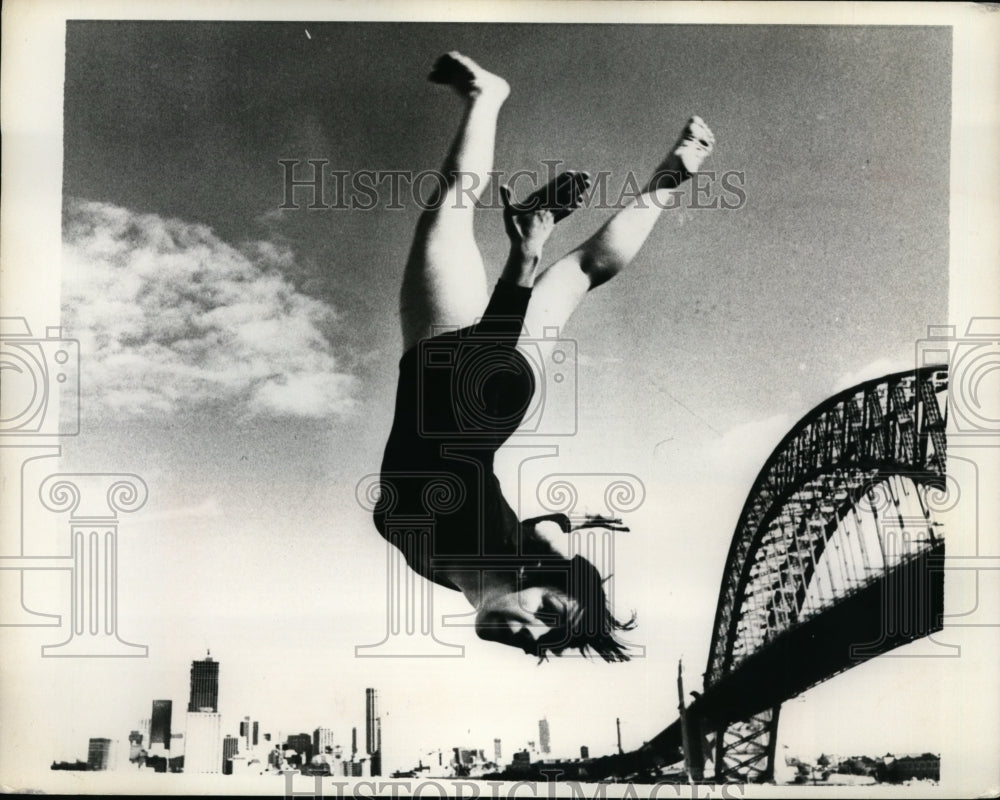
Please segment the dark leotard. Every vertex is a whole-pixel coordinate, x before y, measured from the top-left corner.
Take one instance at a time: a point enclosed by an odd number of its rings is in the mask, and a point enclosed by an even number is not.
[[[495,452],[521,424],[536,387],[529,363],[516,346],[532,289],[499,282],[481,320],[472,326],[425,339],[402,355],[393,426],[383,455],[380,500],[373,517],[380,534],[402,551],[411,569],[448,588],[456,588],[439,570],[500,568],[518,554],[522,525],[503,496],[493,470]]]

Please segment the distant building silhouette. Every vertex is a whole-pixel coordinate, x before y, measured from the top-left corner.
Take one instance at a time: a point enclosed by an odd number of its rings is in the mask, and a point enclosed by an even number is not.
[[[487,763],[483,749],[455,747],[452,749],[453,755],[450,764],[456,776],[462,777],[470,775],[474,773],[481,774]]]
[[[584,745],[580,747],[580,755],[581,759],[589,759],[589,750],[588,746]]]
[[[164,750],[169,750],[172,736],[171,730],[172,710],[172,700],[153,700],[149,734],[149,743],[146,749],[151,752],[159,746]]]
[[[254,749],[258,746],[260,741],[259,722],[252,719],[246,715],[240,723],[239,736],[242,741],[242,751],[248,752]]]
[[[283,749],[288,750],[294,750],[301,758],[300,764],[306,764],[310,761],[313,754],[313,737],[307,733],[299,733],[288,736]]]
[[[314,730],[313,735],[313,753],[319,755],[327,753],[327,748],[332,752],[334,745],[334,733],[333,729],[320,727]]]
[[[89,767],[86,761],[77,760],[74,762],[53,762],[50,768],[52,770],[85,771],[89,771]]]
[[[529,750],[523,750],[514,753],[508,769],[512,772],[524,772],[529,770],[531,765],[531,758]]]
[[[501,738],[494,738],[494,762],[499,766],[502,757],[501,752]]]
[[[190,691],[188,712],[218,712],[219,674],[219,662],[213,660],[209,653],[204,660],[192,662],[190,673]]]
[[[222,773],[228,775],[233,773],[233,768],[232,759],[239,753],[239,738],[231,735],[226,735],[222,744],[222,756],[223,760],[222,769]]]
[[[550,731],[548,722],[546,718],[544,718],[538,721],[539,733],[539,742],[540,750],[543,755],[548,755],[550,752]]]
[[[899,783],[913,779],[940,781],[940,756],[930,753],[925,753],[921,755],[907,755],[896,757],[889,755],[883,758],[876,771],[877,778],[880,782],[891,783]]]
[[[132,730],[129,735],[129,762],[134,763],[140,761],[140,755],[143,749],[143,734],[138,730]]]
[[[90,738],[88,748],[88,760],[87,758],[88,769],[92,771],[103,771],[109,769],[111,758],[112,739],[107,738]]]
[[[370,758],[370,775],[375,776],[381,776],[381,735],[380,718],[378,712],[378,691],[373,688],[366,688],[366,751]]]

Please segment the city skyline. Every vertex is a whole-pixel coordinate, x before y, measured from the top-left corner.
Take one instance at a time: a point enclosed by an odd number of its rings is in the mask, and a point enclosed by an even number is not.
[[[181,731],[172,718],[173,699],[153,699],[151,718],[138,720],[138,729],[132,729],[127,736],[89,736],[86,762],[93,771],[136,769],[140,756],[144,763],[148,757],[183,761],[181,772],[199,774],[226,774],[226,760],[236,755],[245,758],[255,753],[261,757],[261,771],[271,765],[267,757],[287,746],[305,754],[307,758],[327,752],[350,752],[349,761],[353,763],[358,752],[358,726],[352,725],[350,737],[322,724],[310,733],[277,728],[275,733],[261,729],[260,721],[246,714],[234,723],[225,720],[217,710],[220,687],[221,662],[213,659],[208,651],[205,659],[190,661],[188,702]],[[366,758],[362,757],[358,763],[367,765],[363,774],[378,777],[382,775],[381,715],[378,689],[368,686],[365,690],[364,722]],[[548,719],[544,717],[537,722],[537,740],[525,739],[510,756],[520,753],[543,759],[552,755]],[[467,740],[457,744],[441,745],[416,757],[410,768],[416,767],[426,757],[450,751],[468,751],[481,760],[487,749]],[[494,764],[501,767],[501,738],[493,738]],[[127,757],[119,750],[123,741],[130,743]],[[68,759],[54,758],[53,763],[73,763]],[[559,758],[571,759],[568,751]],[[589,750],[586,745],[576,745],[583,750]]]
[[[247,774],[280,774],[290,769],[296,773],[315,756],[334,753],[336,760],[358,765],[356,774],[345,769],[344,777],[381,777],[381,731],[378,688],[365,688],[365,747],[375,751],[355,762],[358,751],[358,726],[353,725],[349,736],[322,724],[310,732],[278,729],[278,733],[263,730],[254,715],[245,715],[234,723],[223,721],[221,713],[211,711],[185,712],[185,730],[172,732],[172,700],[152,700],[153,718],[139,721],[140,730],[132,730],[127,737],[89,735],[85,762],[91,771],[125,771],[138,768],[140,762],[151,770],[147,756],[183,763],[180,773],[212,775],[233,775],[233,757],[244,762]],[[553,752],[548,717],[537,720],[537,739],[523,739],[521,745],[513,748],[508,760],[501,759],[501,738],[493,738],[494,772],[518,767],[526,770],[547,761],[567,763],[621,753],[620,746],[592,753],[586,743],[569,743]],[[469,763],[483,764],[486,743],[468,741],[440,746],[418,755],[408,767],[402,766],[393,771],[408,773],[420,765],[428,771],[427,777],[447,777],[451,767]],[[869,759],[880,755],[850,749],[845,757],[830,748],[810,755],[794,751],[786,744],[781,746],[789,762],[820,763],[856,758]],[[217,698],[220,688],[218,680],[205,682],[204,660],[191,661],[188,707],[195,697],[205,697],[206,685]],[[291,749],[303,755],[301,765],[278,767]],[[895,753],[885,752],[885,757],[909,757],[927,753],[927,749]],[[133,741],[146,723],[150,741]],[[181,746],[154,748],[165,737]],[[218,676],[222,662],[209,659],[214,665],[209,675]],[[68,758],[53,758],[52,764],[73,764]],[[451,762],[443,762],[442,753],[455,752]],[[620,734],[621,719],[615,719],[615,730]],[[256,769],[246,760],[256,756]],[[122,741],[131,743],[127,752],[122,749]],[[434,754],[438,756],[438,773],[434,769]],[[164,761],[163,772],[173,772]],[[406,756],[396,756],[403,765]],[[528,728],[524,736],[534,735]]]

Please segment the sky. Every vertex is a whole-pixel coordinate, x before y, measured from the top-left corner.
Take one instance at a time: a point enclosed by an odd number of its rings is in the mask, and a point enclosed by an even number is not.
[[[555,755],[613,752],[617,716],[627,750],[651,738],[676,717],[675,665],[682,657],[689,688],[700,688],[721,573],[739,511],[758,469],[785,432],[808,410],[839,389],[913,364],[914,343],[947,316],[951,37],[947,28],[363,23],[76,22],[67,25],[62,172],[62,300],[64,333],[81,342],[81,434],[63,448],[60,470],[108,469],[140,475],[151,492],[145,508],[121,523],[118,627],[124,639],[149,645],[149,659],[17,664],[9,680],[47,695],[34,727],[4,741],[28,765],[84,756],[89,736],[128,734],[156,698],[174,698],[176,729],[186,697],[188,664],[209,648],[221,664],[224,730],[249,713],[284,734],[329,726],[343,744],[363,721],[365,686],[382,691],[388,768],[406,768],[436,748],[504,742],[506,754],[537,736],[537,719],[549,718]],[[391,418],[400,341],[396,310],[399,279],[419,209],[411,197],[394,209],[286,209],[281,160],[324,159],[337,171],[436,169],[460,118],[459,101],[424,78],[437,55],[456,48],[506,77],[514,88],[501,116],[494,167],[544,175],[546,159],[608,175],[614,191],[656,166],[691,113],[704,117],[718,141],[706,168],[737,176],[746,198],[737,209],[683,207],[666,212],[629,271],[591,295],[561,333],[577,350],[574,390],[554,402],[545,423],[572,436],[519,436],[497,461],[504,492],[522,517],[542,511],[537,489],[551,474],[575,476],[588,511],[600,510],[600,484],[624,473],[642,485],[641,499],[614,545],[614,593],[619,609],[636,609],[644,657],[618,666],[565,657],[543,664],[477,638],[468,626],[438,630],[442,641],[465,648],[461,659],[357,659],[353,650],[384,635],[386,547],[355,495],[358,483],[377,470]],[[944,661],[904,657],[865,665],[785,705],[781,739],[805,756],[826,752],[941,751],[943,736],[932,721],[943,699],[932,690],[920,706],[885,703],[885,681],[912,680],[933,686]],[[550,259],[577,244],[612,213],[587,207],[561,223],[546,250]],[[505,257],[500,211],[477,211],[477,234],[492,281]],[[41,612],[60,613],[69,585],[37,575],[25,587]],[[462,615],[469,609],[455,593],[434,589],[434,613]],[[49,523],[38,552],[59,552],[61,539]]]

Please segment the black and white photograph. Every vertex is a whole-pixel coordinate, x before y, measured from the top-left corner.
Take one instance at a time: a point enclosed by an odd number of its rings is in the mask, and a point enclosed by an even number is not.
[[[4,792],[365,797],[981,797],[1000,793],[1000,494],[1000,146],[1000,25],[990,4],[589,2],[371,3],[13,2],[3,4],[3,168],[0,318],[0,784]]]

